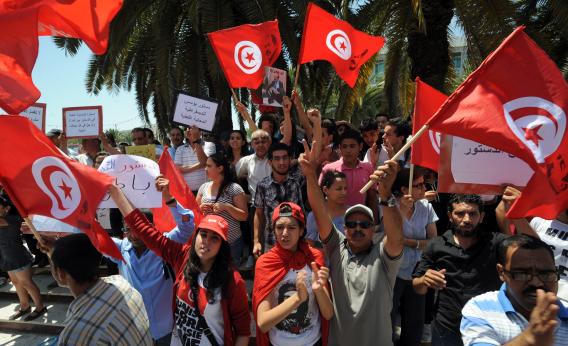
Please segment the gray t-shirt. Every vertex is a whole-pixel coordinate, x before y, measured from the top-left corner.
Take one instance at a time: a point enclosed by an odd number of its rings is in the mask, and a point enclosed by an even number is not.
[[[393,289],[399,266],[401,262],[402,254],[392,260],[384,250],[382,242],[374,245],[366,252],[355,255],[349,249],[345,236],[334,227],[330,238],[324,247],[330,262],[330,275],[333,295],[334,317],[331,321],[331,325],[328,345],[356,345],[360,346],[371,345],[392,346],[392,330],[390,314],[392,309]]]

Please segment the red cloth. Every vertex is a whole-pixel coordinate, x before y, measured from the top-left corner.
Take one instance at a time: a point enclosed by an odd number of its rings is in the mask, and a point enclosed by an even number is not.
[[[95,54],[103,54],[107,48],[110,23],[122,6],[122,0],[77,0],[73,1],[53,0],[0,0],[0,57],[0,107],[11,113],[16,114],[24,110],[36,101],[40,96],[40,92],[35,87],[31,78],[31,72],[34,66],[38,51],[38,36],[64,36],[82,39]]]
[[[189,251],[193,241],[191,241],[183,245],[169,239],[163,235],[160,231],[153,227],[141,212],[137,208],[125,217],[125,222],[130,228],[144,243],[148,248],[159,256],[172,266],[176,274],[176,280],[174,284],[175,293],[177,298],[193,306],[193,303],[189,299],[190,288],[184,277],[184,272],[185,266],[189,258]],[[248,301],[245,283],[237,270],[233,267],[233,276],[229,283],[227,297],[223,297],[221,301],[224,325],[224,345],[234,345],[237,336],[250,336],[250,314],[248,308]],[[200,299],[200,307],[203,308],[202,304],[204,301]],[[193,238],[198,234],[195,231]]]
[[[196,226],[199,225],[203,215],[192,191],[190,190],[178,169],[175,165],[166,146],[158,162],[160,169],[160,173],[171,182],[169,187],[170,193],[182,207],[192,210],[194,217],[194,222]],[[153,209],[153,213],[157,211],[157,215],[160,219],[157,221],[165,227],[173,223],[173,227],[175,227],[175,223],[168,207],[166,206],[164,201],[162,201],[162,207],[160,208]],[[161,230],[162,230],[157,224],[155,225]],[[154,213],[154,217],[156,217],[156,213]],[[171,228],[166,230],[167,231],[171,230]]]
[[[436,112],[443,103],[447,100],[447,96],[432,87],[418,78],[416,78],[416,88],[413,120],[413,136]],[[423,135],[413,143],[411,154],[411,163],[423,167],[431,169],[437,172],[440,160],[440,133],[428,129],[428,133]]]
[[[33,214],[48,216],[79,228],[87,235],[99,251],[118,259],[122,259],[120,252],[112,240],[95,219],[96,210],[108,188],[115,179],[92,168],[68,159],[52,143],[29,119],[21,116],[0,116],[0,147],[5,148],[0,153],[0,176],[3,185],[22,216]]]
[[[304,240],[300,240],[297,252],[292,252],[283,248],[278,244],[269,251],[261,256],[256,263],[252,302],[254,318],[257,319],[257,310],[259,305],[272,291],[281,280],[285,277],[289,270],[299,270],[311,265],[311,262],[315,262],[320,266],[325,266],[325,261],[323,253],[317,249],[312,247]],[[269,345],[269,341],[268,334],[261,331],[257,323],[256,328],[256,344],[259,346],[265,346]],[[323,345],[327,345],[328,334],[329,330],[329,321],[320,317],[321,325],[321,330]]]
[[[568,157],[568,137],[566,133],[566,114],[568,110],[568,85],[556,65],[537,44],[524,33],[524,28],[520,27],[504,40],[449,98],[428,122],[433,130],[469,139],[515,155],[529,164],[535,171],[539,171],[544,177],[534,177],[517,202],[508,213],[508,217],[515,218],[530,216],[538,216],[548,219],[553,219],[562,211],[568,209],[568,167],[565,162]],[[542,190],[551,192],[543,195]]]
[[[276,60],[280,54],[282,45],[278,25],[278,21],[274,20],[258,24],[247,24],[208,33],[208,37],[226,77],[228,83],[231,88],[245,87],[252,89],[256,89],[261,85],[264,75],[264,67],[272,65]]]
[[[304,24],[299,60],[299,65],[316,60],[325,60],[331,63],[340,77],[353,89],[361,66],[383,47],[386,40],[382,37],[369,35],[355,29],[347,22],[339,19],[312,3],[309,3]]]

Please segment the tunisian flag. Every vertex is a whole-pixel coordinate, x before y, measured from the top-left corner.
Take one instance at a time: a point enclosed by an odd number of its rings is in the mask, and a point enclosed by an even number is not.
[[[339,19],[312,3],[309,3],[305,20],[300,51],[299,64],[310,62],[316,60],[325,60],[331,63],[340,77],[353,89],[361,66],[383,47],[386,40],[382,37],[369,35],[355,29],[347,22]]]
[[[27,118],[20,116],[0,116],[0,148],[0,179],[8,194],[23,217],[34,214],[47,216],[79,228],[88,236],[95,247],[101,252],[121,260],[121,254],[112,240],[95,219],[96,209],[112,183],[114,178],[99,172],[92,168],[70,160],[58,150],[44,134]]]
[[[416,81],[416,87],[413,120],[413,136],[430,119],[447,99],[447,96],[420,80],[417,76]],[[429,130],[428,135],[424,135],[418,138],[412,145],[411,158],[411,163],[423,167],[431,169],[437,172],[440,160],[440,133],[435,131]]]
[[[57,36],[78,38],[83,40],[95,54],[103,54],[107,48],[110,23],[122,6],[122,0],[53,0],[0,0],[0,107],[10,113],[16,114],[27,108],[37,100],[41,95],[38,89],[34,86],[31,75],[38,53],[38,36]]]
[[[193,212],[195,225],[198,225],[203,216],[194,196],[173,161],[166,147],[165,148],[158,162],[160,168],[160,172],[170,183],[169,187],[170,193],[182,207],[189,209]],[[168,206],[167,206],[163,200],[161,208],[153,208],[154,224],[160,231],[165,232],[172,230],[176,225],[175,221]]]
[[[449,98],[435,115],[428,122],[433,130],[469,139],[515,155],[525,161],[537,172],[521,196],[508,213],[509,218],[518,218],[528,216],[540,216],[551,220],[568,207],[568,169],[566,163],[568,156],[568,137],[566,133],[566,111],[568,111],[568,86],[557,66],[524,32],[524,27],[520,27],[504,40]]]
[[[209,39],[222,68],[224,72],[229,85],[232,88],[244,87],[252,89],[256,89],[261,85],[264,75],[264,67],[272,65],[276,60],[280,54],[282,45],[278,25],[278,20],[264,22],[260,24],[246,24],[235,27],[208,33]]]

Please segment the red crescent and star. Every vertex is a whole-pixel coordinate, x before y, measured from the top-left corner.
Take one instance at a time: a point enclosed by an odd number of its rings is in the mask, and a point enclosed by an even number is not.
[[[524,132],[525,139],[529,141],[531,141],[537,146],[538,146],[539,140],[543,140],[543,139],[538,133],[540,129],[540,128],[544,125],[540,124],[539,125],[532,127],[522,128]]]

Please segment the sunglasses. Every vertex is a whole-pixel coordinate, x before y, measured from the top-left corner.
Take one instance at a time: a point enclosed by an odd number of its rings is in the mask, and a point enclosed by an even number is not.
[[[554,282],[559,280],[559,275],[557,271],[536,271],[538,272],[530,271],[531,272],[525,271],[510,271],[504,270],[504,272],[510,276],[513,280],[518,281],[523,281],[527,282],[532,280],[535,275],[543,282]]]
[[[372,222],[368,221],[345,221],[345,227],[352,229],[359,227],[360,228],[365,229],[370,228],[373,226]]]

